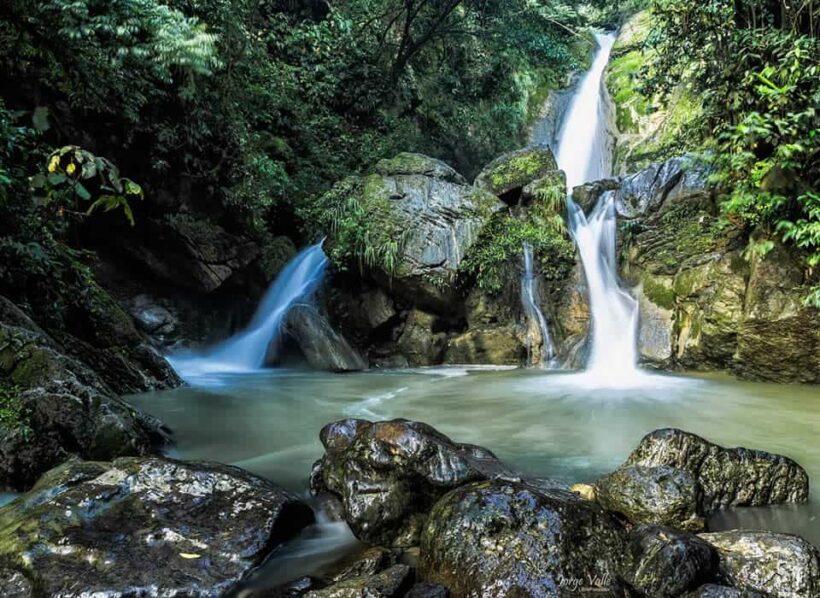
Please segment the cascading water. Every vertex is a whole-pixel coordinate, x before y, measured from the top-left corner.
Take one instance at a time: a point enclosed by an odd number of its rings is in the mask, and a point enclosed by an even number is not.
[[[583,209],[572,200],[571,191],[576,185],[610,176],[610,154],[608,148],[605,107],[602,97],[602,78],[615,37],[613,33],[597,35],[599,47],[592,66],[580,83],[563,125],[556,159],[560,168],[567,173],[569,224],[583,264],[588,289],[591,314],[591,346],[586,365],[585,378],[592,383],[610,386],[629,385],[638,378],[636,341],[638,318],[638,306],[636,300],[618,285],[616,260],[616,214],[613,192],[603,194],[589,218],[585,216]]]
[[[526,241],[523,245],[523,256],[524,268],[521,280],[521,296],[524,309],[531,321],[537,325],[541,340],[541,352],[539,361],[542,366],[547,365],[554,356],[554,348],[549,331],[546,319],[535,298],[535,286],[536,278],[533,267],[533,249]],[[531,337],[528,345],[531,358],[534,344]]]
[[[265,294],[251,322],[244,330],[202,354],[185,353],[169,356],[168,361],[181,378],[189,382],[206,374],[255,371],[262,368],[267,358],[277,350],[276,346],[285,314],[295,302],[311,294],[317,288],[323,277],[328,263],[320,242],[304,249],[287,264]]]

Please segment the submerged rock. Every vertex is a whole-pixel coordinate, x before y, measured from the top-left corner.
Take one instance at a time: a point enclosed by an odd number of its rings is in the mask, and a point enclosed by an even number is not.
[[[309,364],[314,369],[338,372],[359,371],[366,369],[367,365],[361,357],[348,343],[341,335],[337,333],[317,309],[309,305],[296,305],[289,310],[285,318],[283,326],[284,333],[294,341]]]
[[[617,521],[598,506],[568,491],[535,487],[527,483],[496,480],[472,483],[453,490],[436,503],[422,534],[419,573],[421,579],[442,584],[450,590],[452,596],[623,596],[623,588],[617,577],[626,545],[625,533]]]
[[[346,520],[357,537],[370,543],[403,546],[410,546],[416,543],[430,509],[437,499],[452,489],[472,481],[485,479],[506,473],[506,469],[491,452],[480,447],[456,443],[426,424],[399,419],[372,423],[363,420],[347,419],[329,424],[323,428],[320,436],[326,452],[315,468],[310,482],[314,492],[328,491],[340,497],[344,506]]]
[[[624,578],[643,595],[655,598],[675,597],[712,579],[717,568],[717,555],[714,549],[705,541],[691,534],[666,527],[650,525],[638,525],[630,531],[629,538],[628,562]]]
[[[517,195],[511,203],[516,203],[524,187],[528,184],[557,170],[557,165],[552,152],[548,147],[538,146],[506,153],[500,156],[484,167],[475,180],[474,185],[480,189],[486,190],[499,197],[505,197],[513,194]]]
[[[700,503],[705,514],[720,508],[732,506],[757,506],[789,502],[805,502],[808,498],[809,484],[808,475],[802,467],[787,457],[756,450],[741,448],[724,448],[693,434],[672,428],[657,430],[645,436],[628,458],[626,464],[648,467],[667,466],[685,471],[696,479],[701,491]]]
[[[156,595],[219,596],[251,568],[259,564],[270,551],[313,520],[310,508],[272,483],[233,467],[212,463],[186,463],[160,458],[124,458],[109,462],[72,462],[47,473],[31,491],[0,510],[0,557],[9,569],[23,574],[42,595],[74,595],[79,587],[86,595]],[[0,578],[0,594],[9,596],[16,586],[11,576]]]
[[[732,531],[703,534],[699,536],[715,547],[719,555],[719,574],[726,582],[740,589],[780,598],[820,596],[820,553],[808,542],[794,535],[760,531],[737,531]]]
[[[692,531],[704,530],[704,520],[698,513],[698,485],[695,479],[686,471],[666,466],[649,467],[632,465],[623,467],[599,479],[595,484],[596,501],[608,510],[625,515],[631,522],[659,524]]]
[[[311,591],[306,594],[306,598],[398,598],[404,596],[412,583],[411,568],[403,564],[396,564],[377,573],[373,574],[347,578],[320,590]]]

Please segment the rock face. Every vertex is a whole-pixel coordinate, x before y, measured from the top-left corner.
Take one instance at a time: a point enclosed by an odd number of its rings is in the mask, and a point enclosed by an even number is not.
[[[591,207],[603,193],[612,193],[621,219],[620,229],[622,272],[627,284],[632,286],[640,306],[639,352],[644,364],[667,369],[730,370],[745,377],[770,381],[817,383],[820,379],[820,312],[802,304],[809,280],[797,255],[777,242],[768,254],[745,260],[750,241],[743,230],[725,225],[719,218],[718,198],[708,182],[709,168],[692,157],[685,156],[654,164],[630,176],[588,184],[577,190],[580,200]],[[756,235],[754,242],[765,240],[764,236]]]
[[[363,420],[347,419],[324,426],[320,437],[327,453],[316,465],[310,482],[313,492],[327,491],[339,497],[344,505],[345,518],[358,538],[367,542],[401,546],[410,546],[416,543],[430,509],[437,499],[449,490],[469,482],[503,474],[506,470],[493,454],[480,447],[455,443],[426,424],[404,420],[396,420],[371,423]]]
[[[623,467],[599,479],[595,484],[597,501],[606,509],[623,515],[633,522],[658,524],[685,530],[698,531],[704,529],[704,519],[698,515],[699,507],[699,489],[696,480],[686,471],[667,466],[652,467],[636,465]]]
[[[156,219],[144,219],[134,234],[141,236],[140,240],[122,245],[121,249],[155,276],[174,285],[188,288],[205,293],[211,292],[222,286],[229,278],[246,267],[260,255],[260,248],[249,239],[229,233],[218,225],[204,219],[197,219],[183,212]]]
[[[484,189],[497,196],[507,200],[507,203],[517,203],[523,189],[528,184],[558,169],[552,151],[545,147],[532,147],[504,154],[495,159],[480,172],[473,184],[480,189]]]
[[[65,350],[11,303],[0,297],[0,383],[9,384],[16,410],[17,424],[6,424],[0,432],[0,485],[20,490],[26,489],[45,471],[74,455],[92,459],[110,459],[127,455],[144,455],[166,440],[167,432],[158,421],[141,413],[114,396],[108,384],[84,363],[66,354]]]
[[[368,368],[366,363],[341,335],[337,333],[322,315],[313,307],[309,305],[296,305],[290,309],[285,317],[284,326],[284,333],[295,342],[311,367],[315,369],[337,372],[359,371]]]
[[[625,463],[630,466],[656,467],[665,466],[685,471],[696,480],[700,489],[700,503],[704,513],[731,506],[756,506],[789,502],[804,502],[808,499],[809,483],[807,472],[791,459],[762,451],[739,448],[727,449],[707,441],[696,435],[675,429],[661,429],[653,432],[644,437]]]
[[[452,491],[438,502],[431,513],[421,539],[419,574],[421,578],[445,585],[454,597],[471,596],[622,596],[623,590],[617,576],[626,544],[625,533],[613,517],[594,504],[568,491],[540,489],[525,483],[497,480],[472,483]]]
[[[628,564],[625,568],[625,579],[643,595],[661,598],[678,596],[713,578],[717,568],[717,554],[711,545],[696,536],[667,527],[648,525],[638,525],[629,532]]]
[[[719,574],[726,582],[738,588],[780,598],[794,598],[820,595],[820,555],[816,548],[798,536],[768,532],[746,531],[729,531],[701,535],[701,537],[715,547],[720,557]]]
[[[312,521],[312,512],[307,506],[269,482],[235,468],[213,463],[185,463],[159,458],[124,458],[109,462],[72,462],[47,473],[29,493],[0,509],[1,558],[7,566],[24,575],[43,595],[68,595],[82,588],[85,593],[99,595],[180,595],[219,596],[252,567],[258,564],[272,549]],[[8,596],[12,585],[2,585],[0,593]],[[6,576],[2,584],[12,584]]]

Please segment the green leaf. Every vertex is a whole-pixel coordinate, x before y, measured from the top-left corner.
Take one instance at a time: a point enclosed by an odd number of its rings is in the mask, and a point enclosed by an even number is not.
[[[40,132],[44,132],[49,130],[50,126],[48,118],[49,110],[47,107],[39,106],[34,109],[32,116],[32,123],[35,129]]]
[[[87,201],[91,199],[91,195],[89,191],[85,187],[85,186],[78,182],[74,188],[77,195],[83,200]]]

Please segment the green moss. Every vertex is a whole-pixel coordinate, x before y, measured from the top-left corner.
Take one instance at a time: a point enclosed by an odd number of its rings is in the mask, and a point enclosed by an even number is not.
[[[665,285],[654,278],[650,276],[644,276],[642,280],[643,284],[643,293],[650,301],[656,305],[665,309],[673,309],[675,306],[675,301],[676,295],[674,289]]]
[[[19,398],[20,390],[17,386],[12,386],[0,380],[0,428],[8,430],[19,430],[22,434],[24,438],[28,438],[32,432],[30,425],[30,419],[31,415],[29,407],[28,409]]]

